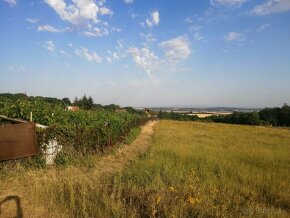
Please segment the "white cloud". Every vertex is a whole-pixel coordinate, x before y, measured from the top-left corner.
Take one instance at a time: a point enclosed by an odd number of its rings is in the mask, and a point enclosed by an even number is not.
[[[235,6],[239,7],[240,6],[244,3],[248,1],[249,0],[211,0],[211,5],[216,6]]]
[[[120,40],[117,40],[117,44],[116,49],[120,50],[121,49],[124,47],[122,40],[118,39]]]
[[[90,62],[102,63],[100,62],[102,62],[102,58],[95,53],[97,52],[92,52],[90,53],[87,48],[83,47],[79,48],[76,48],[75,50],[75,54],[80,57],[84,58]]]
[[[265,24],[261,25],[258,29],[258,31],[262,31],[266,29],[271,25],[269,24]]]
[[[138,15],[139,17],[139,15],[135,13],[131,13],[130,15],[132,19],[135,19]]]
[[[118,60],[117,61],[121,59],[122,58],[126,57],[126,54],[124,53],[122,53],[123,45],[121,40],[118,40],[117,43],[116,49],[118,50],[117,52],[109,50],[106,52],[110,55],[106,57],[107,61],[108,62],[110,63],[114,61],[114,60]]]
[[[113,27],[110,29],[111,33],[115,32],[119,32],[118,33],[122,31],[122,29],[115,27]]]
[[[190,44],[186,36],[179,36],[179,37],[164,41],[159,44],[160,47],[164,49],[165,53],[165,56],[169,62],[174,63],[178,62],[182,60],[187,59],[190,55],[192,51],[191,52]]]
[[[17,1],[15,0],[3,0],[6,2],[11,6],[15,6],[17,3]]]
[[[224,40],[226,41],[230,41],[231,42],[235,41],[239,42],[244,41],[246,40],[246,36],[245,38],[244,34],[235,32],[232,32],[228,33],[228,34],[224,36]]]
[[[148,27],[152,27],[158,25],[160,21],[159,14],[159,12],[158,11],[154,11],[150,13],[150,18],[148,19],[146,19],[146,24]]]
[[[123,1],[127,4],[133,3],[134,0],[125,0]]]
[[[106,21],[104,21],[102,22],[103,26],[108,27],[110,26],[108,22]]]
[[[42,47],[51,52],[53,52],[55,50],[55,46],[53,42],[53,41],[50,40],[45,42],[44,43],[42,46]]]
[[[196,41],[201,41],[205,38],[201,35],[200,30],[202,30],[203,27],[198,25],[193,25],[190,27],[190,31],[194,33],[194,34],[193,36]]]
[[[152,79],[152,71],[155,69],[159,59],[154,53],[154,52],[149,50],[149,48],[143,47],[145,48],[140,48],[132,47],[128,49],[128,53],[133,57],[134,62],[146,72],[150,79]]]
[[[9,66],[9,70],[13,72],[25,72],[28,70],[22,65],[11,66],[13,65]]]
[[[158,11],[154,11],[154,13],[153,11],[151,15],[153,23],[153,24],[158,25],[160,21],[159,14],[159,12]]]
[[[99,6],[103,6],[106,2],[106,0],[100,0],[97,2]]]
[[[264,4],[256,5],[250,12],[250,14],[252,14],[261,16],[270,14],[277,13],[285,12],[290,10],[290,0],[267,0]]]
[[[203,39],[203,37],[200,32],[195,32],[194,35],[194,39],[198,41],[204,40]]]
[[[45,0],[46,3],[59,15],[62,20],[67,21],[76,26],[77,26],[74,30],[79,31],[86,36],[91,37],[97,37],[106,36],[110,33],[116,32],[120,32],[122,30],[114,27],[111,28],[108,22],[100,20],[100,16],[105,15],[111,15],[114,13],[110,9],[105,6],[106,0],[49,0]],[[66,28],[64,29],[58,29],[51,26],[46,25],[39,27],[39,31],[60,32],[74,31],[71,29]]]
[[[101,29],[97,27],[92,28],[91,30],[87,31],[84,32],[85,35],[91,37],[99,37],[108,35],[109,33],[107,29],[108,28],[103,28]]]
[[[112,59],[110,57],[106,57],[106,59],[108,63],[112,63]]]
[[[98,6],[94,0],[73,0],[69,1],[61,0],[45,0],[45,1],[49,6],[55,10],[57,14],[61,17],[61,19],[65,20],[75,25],[87,25],[92,22],[92,23],[96,23],[99,22],[98,18],[98,14],[103,15],[110,14],[114,13],[107,8],[102,5],[104,5],[104,1],[99,1],[99,5]]]
[[[184,19],[184,22],[187,23],[193,23],[193,21],[191,17],[188,17]]]
[[[25,20],[25,21],[32,24],[36,24],[36,23],[40,22],[40,19],[36,18],[28,18],[26,19]]]
[[[164,59],[160,59],[156,54],[147,47],[140,48],[134,47],[129,48],[127,51],[132,57],[135,63],[142,69],[146,72],[148,76],[155,84],[159,82],[153,78],[153,72],[158,70],[158,72],[161,71],[167,72],[171,70],[174,65],[178,64],[182,60],[187,59],[191,53],[190,44],[186,36],[179,36],[181,37],[174,38],[160,43],[159,46],[164,50],[165,54]],[[136,86],[141,84],[133,84],[132,85]]]
[[[113,12],[109,9],[105,7],[101,7],[100,10],[100,14],[103,15],[113,15]]]
[[[38,26],[37,30],[42,32],[46,31],[47,32],[53,32],[51,33],[59,32],[63,32],[61,30],[54,27],[50,25],[41,25],[39,26]]]
[[[119,55],[115,52],[112,54],[112,58],[115,60],[119,60],[120,59]]]
[[[145,39],[147,43],[153,42],[157,40],[153,34],[151,33],[146,34],[144,33],[139,33],[139,36]]]
[[[41,25],[37,27],[37,30],[41,32],[48,32],[55,33],[68,32],[72,31],[72,29],[68,27],[62,28],[64,29],[59,29],[50,25],[44,24],[46,25]]]
[[[72,57],[72,55],[71,55],[67,52],[63,50],[59,50],[59,51],[63,56],[68,57]]]
[[[203,27],[198,25],[193,25],[190,27],[190,31],[195,32],[199,32]]]
[[[119,28],[114,27],[110,27],[110,25],[106,22],[102,22],[102,26],[100,27],[96,27],[92,25],[88,25],[88,29],[87,30],[83,32],[83,34],[89,37],[100,37],[110,35],[108,34],[116,32],[120,32],[123,31]]]

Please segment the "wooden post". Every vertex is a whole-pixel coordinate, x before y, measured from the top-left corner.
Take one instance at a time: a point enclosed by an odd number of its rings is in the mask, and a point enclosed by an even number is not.
[[[30,122],[34,121],[33,120],[33,115],[31,110],[30,115]]]

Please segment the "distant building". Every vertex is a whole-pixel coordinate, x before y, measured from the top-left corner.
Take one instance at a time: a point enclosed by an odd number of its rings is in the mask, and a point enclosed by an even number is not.
[[[67,110],[70,111],[77,111],[81,109],[77,106],[67,106]]]

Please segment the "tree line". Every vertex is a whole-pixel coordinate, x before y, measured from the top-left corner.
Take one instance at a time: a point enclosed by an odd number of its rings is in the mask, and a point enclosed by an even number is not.
[[[98,104],[94,102],[92,97],[85,94],[81,97],[80,98],[76,97],[75,98],[73,102],[67,97],[60,99],[52,97],[34,96],[29,96],[25,94],[27,93],[18,93],[14,94],[10,93],[0,93],[0,104],[4,102],[4,101],[5,100],[1,101],[1,98],[7,100],[9,100],[14,103],[19,100],[24,100],[32,102],[33,101],[41,101],[52,104],[56,105],[60,105],[63,107],[69,106],[74,105],[72,106],[77,106],[81,109],[86,110],[102,110],[114,112],[121,109],[122,108],[118,105],[114,104],[104,105]],[[131,107],[125,107],[122,109],[124,109],[130,113],[133,113],[141,115],[145,115],[144,111],[137,110]]]
[[[161,119],[171,120],[186,121],[195,121],[199,119],[196,115],[193,115],[193,116],[185,114],[173,112],[174,111],[169,112],[165,112],[159,111],[158,114],[158,118]]]
[[[262,110],[258,112],[235,112],[232,114],[224,116],[211,116],[207,118],[206,119],[206,120],[223,123],[241,124],[254,125],[261,125],[282,126],[290,126],[290,107],[286,104],[284,104],[281,108],[277,107],[273,108],[265,108]]]
[[[193,116],[172,112],[165,112],[159,111],[158,116],[159,119],[179,120],[182,121],[197,121],[195,120],[210,122],[224,123],[235,124],[258,125],[284,126],[290,126],[290,105],[284,104],[281,108],[277,107],[273,108],[266,108],[257,112],[258,111],[250,112],[235,112],[231,114],[227,115],[214,115],[204,118],[198,118],[197,116]]]
[[[61,104],[65,106],[67,106],[71,105],[71,103],[70,99],[66,97],[67,98],[60,99],[52,97],[34,96],[29,96],[25,94],[27,93],[18,93],[14,94],[10,93],[0,93],[0,97],[11,100],[13,102],[17,101],[18,100],[26,100],[30,101],[37,100],[41,100],[48,103],[55,104]]]

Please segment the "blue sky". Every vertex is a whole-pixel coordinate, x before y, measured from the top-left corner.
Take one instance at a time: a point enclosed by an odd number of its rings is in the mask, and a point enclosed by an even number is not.
[[[96,103],[106,104],[115,103],[125,106],[169,106],[173,105],[194,106],[226,106],[251,107],[280,106],[284,103],[290,103],[290,0],[145,0],[40,0],[36,1],[22,0],[0,0],[0,92],[25,92],[29,95],[53,96],[59,98],[81,96],[85,93],[92,96]]]

